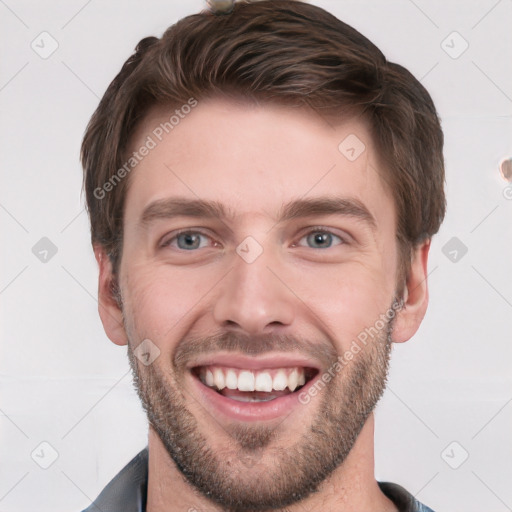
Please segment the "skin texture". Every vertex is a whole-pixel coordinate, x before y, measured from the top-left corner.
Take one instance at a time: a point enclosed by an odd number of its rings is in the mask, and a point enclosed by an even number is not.
[[[285,418],[245,423],[222,415],[202,396],[188,368],[197,353],[234,353],[252,356],[300,353],[324,372],[351,348],[353,341],[396,303],[398,289],[396,223],[393,199],[379,176],[379,162],[364,122],[348,118],[335,127],[311,111],[217,99],[202,101],[132,170],[125,208],[123,250],[119,273],[120,305],[111,294],[112,267],[101,246],[94,247],[99,266],[100,315],[107,334],[114,343],[127,346],[138,392],[150,420],[148,512],[196,510],[348,510],[397,510],[380,491],[374,477],[373,438],[374,421],[372,410],[384,390],[391,344],[408,340],[419,327],[428,303],[426,272],[429,242],[416,248],[408,277],[406,305],[389,320],[378,324],[378,333],[338,371],[330,383],[306,404],[294,407]],[[279,209],[291,200],[328,196],[359,201],[375,219],[375,226],[353,215],[315,215],[278,222]],[[158,218],[142,224],[142,212],[154,201],[175,197],[217,200],[234,214],[229,218]],[[163,107],[152,109],[133,136],[132,147],[139,148],[158,125],[170,117]],[[365,151],[352,162],[337,147],[351,133],[365,143]],[[158,348],[159,356],[148,366],[141,364],[132,352],[146,338]],[[248,235],[253,237],[263,252],[249,264],[235,250]],[[195,238],[175,237],[183,228],[203,235]],[[334,234],[323,244],[318,242],[318,231]]]

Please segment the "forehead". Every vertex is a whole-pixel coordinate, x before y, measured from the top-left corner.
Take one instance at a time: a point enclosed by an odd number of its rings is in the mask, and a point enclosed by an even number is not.
[[[342,119],[335,125],[313,110],[297,109],[282,106],[234,101],[222,99],[200,100],[192,109],[153,107],[139,126],[131,142],[130,150],[138,152],[145,146],[150,147],[131,172],[126,202],[126,219],[135,222],[150,203],[173,196],[216,201],[225,205],[230,217],[240,219],[267,216],[275,220],[282,212],[283,204],[289,204],[290,199],[322,197],[350,198],[367,206],[377,219],[383,212],[394,213],[393,201],[381,178],[378,160],[366,123],[358,117]]]

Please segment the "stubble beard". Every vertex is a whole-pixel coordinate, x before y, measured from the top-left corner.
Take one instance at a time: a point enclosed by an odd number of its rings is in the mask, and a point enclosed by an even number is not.
[[[148,366],[138,365],[129,342],[128,353],[134,384],[150,423],[177,467],[190,484],[210,500],[229,512],[275,511],[299,502],[318,490],[321,483],[345,461],[368,417],[381,397],[386,386],[392,342],[392,319],[352,360],[346,363],[338,374],[320,391],[311,404],[297,407],[316,407],[316,417],[305,420],[305,432],[291,446],[286,438],[286,419],[277,427],[236,423],[223,428],[213,416],[209,418],[212,427],[199,423],[186,405],[197,402],[180,385],[179,374],[172,371],[172,364],[164,369],[154,363]],[[222,431],[214,447],[203,432],[209,431]],[[203,410],[202,419],[208,414]]]

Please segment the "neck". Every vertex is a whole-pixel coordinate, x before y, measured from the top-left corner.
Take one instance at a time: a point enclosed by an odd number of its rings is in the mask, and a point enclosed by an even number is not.
[[[344,512],[359,510],[382,512],[397,512],[396,507],[381,491],[374,477],[374,418],[372,413],[367,420],[347,458],[323,483],[315,493],[299,503],[287,507],[286,512],[298,512],[306,510],[318,510]],[[185,479],[172,460],[157,434],[150,426],[149,433],[149,454],[147,512],[181,512],[197,510],[208,510],[214,512],[223,512],[222,508],[202,495]]]

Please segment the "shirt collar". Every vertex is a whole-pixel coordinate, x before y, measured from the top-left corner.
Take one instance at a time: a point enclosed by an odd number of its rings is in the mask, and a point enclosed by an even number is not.
[[[103,512],[146,512],[148,476],[148,446],[138,453],[112,480],[103,490],[93,504],[83,512],[94,512],[99,509]],[[393,502],[400,512],[433,512],[431,509],[419,502],[401,486],[390,482],[378,482],[381,491]]]

